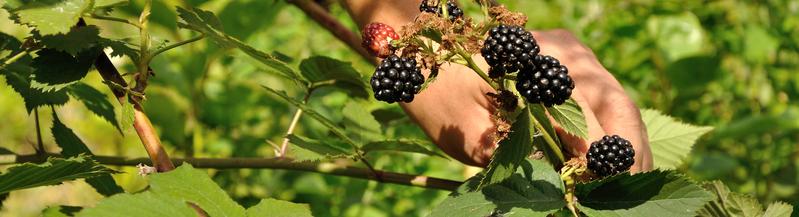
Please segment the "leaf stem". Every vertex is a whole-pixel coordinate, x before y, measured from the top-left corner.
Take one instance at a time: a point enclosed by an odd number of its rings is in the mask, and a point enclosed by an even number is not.
[[[288,135],[292,135],[294,130],[295,130],[296,126],[299,121],[301,116],[302,116],[303,112],[302,108],[298,107],[284,137],[282,144],[280,145],[280,149],[277,157],[285,157],[286,151],[290,140]],[[314,89],[309,88],[308,91],[305,96],[302,103],[306,105]]]
[[[123,23],[128,24],[140,29],[142,28],[140,24],[136,22],[133,22],[129,20],[121,18],[106,16],[95,14],[93,14],[89,17],[91,18],[101,20],[105,20],[110,21]]]
[[[9,65],[14,62],[18,60],[23,57],[29,53],[27,50],[25,50],[20,52],[15,55],[4,61],[2,65],[0,65],[0,68],[4,68],[5,66]]]
[[[565,158],[561,150],[560,146],[556,143],[552,137],[539,121],[538,119],[534,118],[533,119],[535,127],[541,134],[544,138],[545,142],[549,145],[549,147],[555,154],[561,164],[565,163]]]
[[[201,34],[199,35],[186,40],[175,43],[169,45],[154,51],[150,54],[150,57],[154,57],[164,52],[177,47],[194,42],[204,38],[205,34]]]
[[[40,122],[39,117],[38,108],[34,108],[35,124],[37,140],[37,143],[36,154],[41,155],[46,154],[46,152],[44,148],[43,141],[41,134]]]
[[[467,61],[467,65],[466,66],[473,70],[475,72],[486,82],[495,90],[498,90],[499,88],[497,84],[491,81],[491,80],[483,70],[478,66],[470,55],[461,49],[459,48],[455,48],[458,50],[454,51],[459,55],[465,60]]]
[[[314,172],[323,174],[372,180],[384,183],[389,183],[433,189],[453,191],[463,183],[459,181],[437,178],[427,176],[399,173],[384,171],[376,171],[380,175],[381,180],[373,176],[374,172],[364,168],[351,166],[346,163],[338,163],[324,162],[320,163],[300,162],[293,162],[284,158],[176,158],[171,161],[178,165],[184,163],[188,163],[197,168],[234,169],[240,169],[244,168],[255,169],[281,169],[299,171]],[[127,166],[134,166],[144,163],[148,163],[150,160],[146,158],[132,158],[116,156],[93,156],[93,159],[104,165]],[[15,155],[0,158],[0,165],[7,165],[19,163],[34,162],[51,157],[58,157],[58,154],[47,154],[47,156],[29,155]]]

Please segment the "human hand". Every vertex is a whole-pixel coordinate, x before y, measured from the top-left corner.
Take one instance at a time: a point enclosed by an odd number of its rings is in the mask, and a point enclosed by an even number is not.
[[[569,135],[556,125],[558,135],[571,153],[576,156],[583,156],[588,149],[591,141],[595,141],[606,135],[616,134],[629,140],[636,152],[635,163],[631,168],[632,172],[644,171],[652,169],[652,159],[646,132],[638,109],[625,93],[619,82],[601,65],[592,51],[582,44],[569,31],[558,30],[533,33],[538,42],[543,54],[554,56],[567,66],[576,87],[571,95],[583,109],[588,127],[589,137],[588,141]],[[468,67],[454,64],[444,64],[441,69],[437,79],[425,90],[416,96],[413,102],[400,104],[404,110],[445,153],[466,164],[478,166],[486,166],[496,146],[495,136],[497,126],[492,117],[495,110],[487,94],[495,91]],[[400,3],[392,1],[344,0],[344,6],[361,26],[371,22],[381,22],[397,28],[412,21],[418,13],[419,0],[403,0],[408,3]],[[488,66],[478,53],[474,58],[485,72]],[[426,77],[430,71],[424,71]]]

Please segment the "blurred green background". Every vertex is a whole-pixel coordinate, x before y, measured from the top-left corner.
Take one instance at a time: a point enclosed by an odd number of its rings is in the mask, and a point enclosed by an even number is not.
[[[562,0],[558,1],[510,0],[500,2],[529,16],[528,29],[567,28],[595,51],[600,60],[621,82],[639,107],[658,109],[687,123],[712,126],[717,129],[701,138],[680,170],[697,180],[722,180],[735,191],[753,195],[764,202],[780,200],[799,206],[799,104],[790,102],[799,96],[799,1],[782,0],[760,1],[662,1]],[[152,65],[157,74],[148,89],[145,106],[169,152],[176,157],[271,157],[274,149],[265,141],[280,142],[295,109],[259,88],[260,83],[288,91],[291,96],[301,97],[301,89],[291,82],[267,72],[255,61],[235,50],[220,49],[212,41],[204,40],[168,52],[156,58]],[[246,207],[262,198],[270,197],[310,204],[316,216],[422,216],[446,197],[447,192],[292,171],[243,169],[239,170],[211,170],[214,180]],[[369,76],[374,68],[296,8],[282,1],[266,0],[217,1],[185,0],[181,1],[155,1],[152,21],[154,42],[186,40],[193,33],[177,29],[174,6],[194,6],[213,11],[220,17],[226,32],[261,50],[281,53],[294,67],[307,56],[322,55],[350,62],[363,76]],[[134,131],[128,128],[122,135],[110,124],[92,114],[80,103],[73,100],[56,110],[64,123],[73,129],[98,155],[146,156]],[[0,212],[0,216],[37,216],[44,207],[55,205],[90,206],[102,198],[83,182],[72,182],[65,185],[12,192]],[[0,77],[0,147],[19,153],[32,153],[36,138],[33,116],[27,114],[21,97]],[[378,169],[461,180],[475,171],[446,159],[410,154],[380,154],[368,156]],[[352,98],[336,89],[323,89],[315,93],[309,104],[334,120],[342,120],[342,107]],[[421,130],[405,117],[384,125],[389,138],[426,138]],[[103,21],[88,20],[90,24],[99,25],[104,38],[138,38],[135,28]],[[145,187],[146,179],[136,175],[134,168],[116,168],[127,173],[113,176],[128,191],[139,191]],[[328,135],[322,126],[309,118],[303,118],[296,134],[324,140]],[[6,11],[1,11],[0,28],[5,33],[24,38],[29,30],[8,20]],[[48,109],[40,109],[46,144],[51,152],[59,151],[49,133],[52,117]],[[134,19],[142,7],[140,0],[117,10],[112,15]],[[329,10],[355,32],[358,28],[339,5],[332,3]],[[96,72],[82,80],[111,96]],[[398,106],[368,100],[368,108],[401,113]],[[127,58],[113,59],[124,73],[135,69]],[[472,2],[461,0],[468,15],[479,17],[480,13]]]

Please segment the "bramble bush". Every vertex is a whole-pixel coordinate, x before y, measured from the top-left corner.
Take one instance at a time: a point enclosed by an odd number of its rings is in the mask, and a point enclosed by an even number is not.
[[[368,32],[364,46],[387,60],[377,61],[343,32],[357,29],[340,6],[329,1],[188,1],[66,0],[7,1],[2,4],[8,18],[0,35],[1,110],[8,125],[0,130],[0,139],[13,145],[0,149],[7,170],[0,174],[0,198],[7,213],[20,216],[7,206],[26,189],[82,180],[97,192],[72,191],[68,194],[102,194],[89,205],[38,204],[42,216],[566,216],[790,216],[797,201],[799,155],[796,148],[799,107],[788,102],[799,91],[799,77],[791,75],[799,62],[798,3],[786,1],[745,2],[597,1],[540,1],[476,2],[424,1],[416,20],[387,38],[385,25]],[[580,106],[569,97],[574,86],[565,66],[539,48],[525,29],[565,27],[588,43],[640,107],[654,156],[655,171],[629,174],[632,154],[622,138],[606,137],[584,157],[565,153],[549,117],[570,134],[587,139],[587,125]],[[465,64],[496,90],[497,119],[510,125],[486,169],[474,173],[444,156],[393,102],[408,101],[435,81],[440,65]],[[477,66],[471,55],[480,53],[492,67],[487,72]],[[418,74],[422,68],[433,72],[422,79]],[[309,25],[322,19],[328,26]],[[346,43],[329,43],[336,37]]]

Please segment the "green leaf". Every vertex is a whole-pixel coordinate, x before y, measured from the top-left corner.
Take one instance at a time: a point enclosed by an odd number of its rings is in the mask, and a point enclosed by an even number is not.
[[[534,129],[531,122],[531,114],[526,107],[517,117],[515,122],[512,125],[508,137],[499,142],[498,148],[496,149],[486,170],[485,176],[480,182],[480,187],[501,182],[514,174],[517,168],[533,151],[532,140],[534,133]]]
[[[573,98],[571,98],[561,105],[555,105],[546,109],[549,113],[560,126],[563,130],[572,135],[574,135],[584,139],[588,139],[588,132],[586,120],[581,108]],[[554,136],[556,134],[549,134]]]
[[[130,58],[134,62],[139,62],[139,51],[137,48],[131,47],[132,45],[124,41],[101,38],[98,43],[103,47],[107,47],[112,49],[112,52],[110,54],[111,57],[121,57],[126,56]]]
[[[343,144],[339,141],[333,140],[329,140],[323,143],[323,142],[291,134],[292,135],[288,135],[289,140],[291,143],[296,145],[300,148],[313,152],[321,156],[320,158],[316,158],[310,159],[307,157],[301,157],[296,160],[302,161],[313,161],[320,160],[323,158],[329,159],[346,157],[353,154],[355,152],[345,144]]]
[[[153,174],[150,179],[150,185],[151,191],[170,197],[178,201],[184,201],[194,203],[211,216],[244,216],[245,209],[233,200],[215,183],[208,176],[205,172],[194,169],[190,164],[184,164],[171,172]]]
[[[42,217],[66,217],[73,216],[78,212],[82,210],[82,207],[70,206],[53,206],[47,208],[42,211]]]
[[[98,26],[89,25],[89,26],[74,27],[69,32],[43,36],[41,38],[41,43],[47,48],[65,52],[73,56],[77,56],[79,52],[89,49],[96,45],[100,39]]]
[[[38,56],[34,58],[31,66],[35,68],[33,76],[34,81],[46,85],[55,87],[55,90],[59,90],[62,85],[71,83],[79,80],[86,76],[100,52],[100,49],[96,48],[80,52],[76,58],[67,53],[50,49],[43,49],[37,52]]]
[[[763,217],[789,217],[792,215],[793,211],[793,206],[790,205],[782,202],[775,202],[771,204],[770,204],[763,215]]]
[[[130,103],[125,103],[120,106],[120,109],[119,116],[117,116],[117,121],[122,131],[124,131],[128,129],[133,125],[135,117],[134,116],[134,109],[132,104]]]
[[[26,4],[15,7],[7,3],[4,7],[8,10],[14,20],[19,23],[33,27],[42,35],[48,35],[60,33],[65,33],[69,31],[71,27],[75,25],[82,14],[90,9],[92,4],[92,0],[40,0],[38,1],[28,1]]]
[[[268,198],[270,199],[263,199],[256,205],[247,209],[246,213],[248,217],[266,216],[273,217],[311,217],[313,216],[310,210],[310,207],[306,204],[299,204],[286,201],[279,200]]]
[[[16,190],[43,186],[60,184],[65,181],[69,181],[82,178],[91,178],[116,172],[102,166],[85,156],[79,156],[66,159],[58,158],[50,158],[47,162],[40,164],[26,163],[9,168],[6,173],[0,174],[0,194]]]
[[[127,5],[129,2],[129,0],[94,0],[94,7],[93,7],[95,10],[115,7]]]
[[[82,82],[79,82],[75,84],[70,86],[67,91],[72,96],[83,103],[90,111],[104,119],[113,125],[122,133],[121,127],[117,121],[116,116],[113,105],[103,93],[96,89]]]
[[[118,194],[101,201],[95,207],[84,209],[75,216],[80,217],[105,217],[109,216],[124,217],[194,217],[198,216],[195,210],[191,208],[185,201],[177,200],[166,195],[154,193],[150,191],[136,194]]]
[[[5,67],[0,70],[6,77],[6,82],[18,93],[23,97],[27,110],[30,114],[37,107],[49,105],[64,105],[69,99],[69,98],[65,90],[45,91],[32,87],[32,79],[31,74],[33,73],[33,69],[27,64],[18,61]]]
[[[500,183],[486,186],[479,191],[467,192],[475,189],[481,179],[479,175],[471,178],[454,193],[440,204],[434,208],[430,216],[437,217],[461,216],[465,217],[472,216],[478,217],[489,216],[546,216],[566,206],[563,190],[563,184],[558,173],[545,161],[535,160],[525,160],[517,171],[507,179]]]
[[[196,8],[192,8],[188,10],[177,6],[178,16],[182,19],[178,26],[180,27],[194,30],[203,33],[222,47],[236,47],[246,54],[257,60],[267,66],[270,70],[283,76],[291,79],[305,81],[303,77],[274,56],[258,50],[244,43],[237,39],[225,34],[222,30],[221,21],[211,12]]]
[[[367,143],[360,148],[367,153],[378,151],[393,151],[415,153],[441,157],[446,159],[445,155],[435,150],[439,150],[433,147],[435,146],[429,142],[420,140],[400,139],[391,139],[393,140],[376,141]]]
[[[528,108],[530,109],[530,112],[538,123],[540,123],[542,126],[557,144],[561,144],[554,128],[549,118],[546,114],[546,109],[543,105],[539,104],[528,104]],[[546,141],[543,135],[541,136],[537,136],[533,138],[533,143],[534,147],[538,150],[542,150],[545,154],[545,156],[552,165],[560,166],[562,163],[555,152],[560,150],[554,150]],[[556,147],[559,149],[561,147]]]
[[[2,32],[0,32],[0,60],[5,60],[6,58],[10,58],[11,55],[15,55],[19,52],[21,51],[21,42],[16,38],[15,37]]]
[[[768,210],[764,210],[762,205],[758,201],[758,200],[750,196],[733,192],[732,192],[720,181],[711,181],[703,184],[704,188],[709,191],[715,196],[714,200],[706,204],[698,213],[701,216],[715,217],[738,216],[790,216],[792,210],[791,206],[783,203],[777,202],[770,205]]]
[[[780,44],[780,40],[771,35],[766,29],[758,25],[748,25],[744,33],[746,35],[741,38],[744,40],[744,49],[743,56],[749,61],[757,63],[767,63],[770,59],[774,59]]]
[[[705,34],[702,26],[698,18],[692,12],[685,12],[681,14],[671,15],[660,15],[650,16],[647,21],[647,29],[652,38],[656,39],[655,43],[660,50],[665,54],[668,61],[674,61],[688,56],[692,56],[700,53],[706,46]]]
[[[372,141],[386,139],[380,125],[370,113],[371,112],[367,109],[368,103],[358,100],[350,100],[344,107],[342,111],[343,119],[341,125],[345,126],[349,136],[355,140],[362,143]]]
[[[640,173],[633,175],[626,173],[606,178],[601,180],[588,183],[578,183],[576,187],[576,195],[579,201],[579,209],[589,216],[661,216],[666,217],[695,216],[697,211],[709,201],[712,200],[712,195],[683,176],[673,171],[663,171],[657,170],[652,172]]]
[[[681,123],[670,117],[666,116],[655,110],[647,109],[641,110],[641,115],[646,127],[650,144],[652,151],[654,164],[656,168],[669,169],[675,168],[681,164],[683,159],[690,153],[691,149],[695,142],[699,137],[712,130],[712,127],[699,127]]]
[[[315,119],[330,130],[332,133],[343,140],[354,148],[355,148],[360,146],[348,136],[346,134],[342,129],[333,122],[320,114],[303,103],[288,96],[285,92],[276,90],[266,86],[262,85],[263,88],[274,94],[282,99],[287,102],[303,110],[306,115]]]
[[[55,112],[53,115],[53,125],[51,130],[54,137],[55,141],[62,150],[61,154],[68,157],[75,157],[83,154],[88,155],[92,155],[92,153],[89,149],[80,139],[75,133],[61,122]],[[115,181],[110,175],[102,175],[95,177],[86,179],[85,181],[98,191],[97,192],[103,195],[108,196],[119,193],[123,193],[124,191]]]
[[[348,92],[349,95],[356,97],[365,98],[369,98],[369,93],[367,90],[367,85],[361,75],[352,67],[351,63],[340,61],[332,58],[321,56],[314,56],[303,60],[300,64],[299,68],[303,76],[313,85],[321,85],[324,83],[333,83],[331,84],[323,84],[340,88]]]

